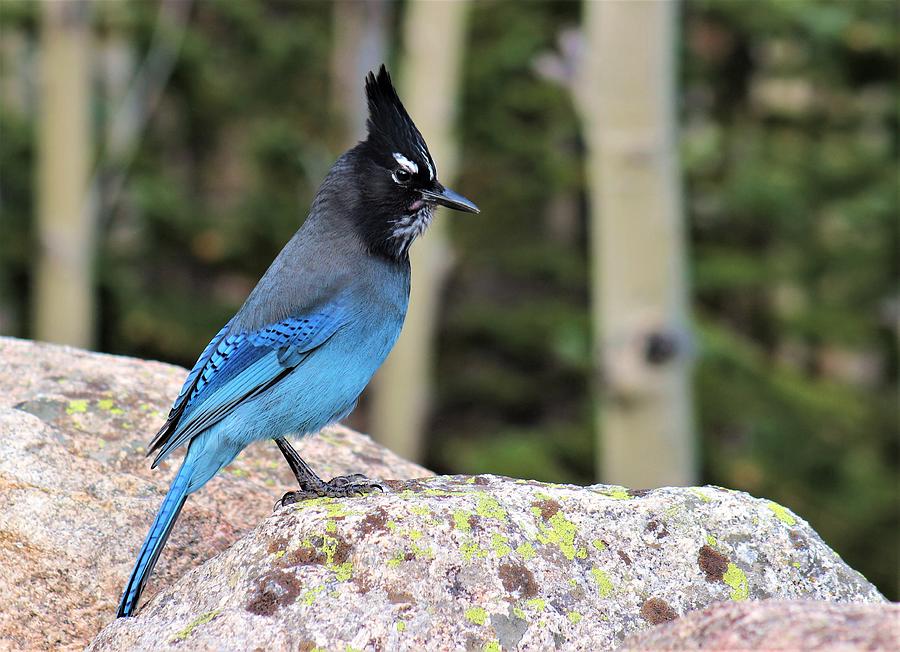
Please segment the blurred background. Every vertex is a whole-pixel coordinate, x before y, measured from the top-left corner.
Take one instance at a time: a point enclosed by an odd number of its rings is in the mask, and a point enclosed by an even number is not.
[[[491,472],[557,482],[609,482],[635,487],[708,482],[770,498],[800,513],[846,561],[898,599],[898,351],[900,318],[898,200],[898,3],[888,0],[687,0],[683,2],[440,1],[64,0],[43,2],[2,0],[0,10],[0,333],[191,365],[207,341],[232,314],[304,217],[316,188],[336,157],[364,133],[363,74],[385,60],[438,163],[441,178],[481,206],[481,216],[442,215],[414,249],[413,305],[401,342],[348,423],[439,472]]]

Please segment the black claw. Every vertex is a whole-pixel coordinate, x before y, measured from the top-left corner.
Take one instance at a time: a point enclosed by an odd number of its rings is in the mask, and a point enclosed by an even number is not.
[[[280,500],[276,502],[275,509],[281,506],[286,506],[304,500],[322,497],[333,497],[337,498],[363,496],[377,489],[384,494],[384,487],[378,483],[370,481],[367,477],[361,474],[352,474],[345,476],[339,476],[327,482],[305,482],[298,491],[285,493]]]

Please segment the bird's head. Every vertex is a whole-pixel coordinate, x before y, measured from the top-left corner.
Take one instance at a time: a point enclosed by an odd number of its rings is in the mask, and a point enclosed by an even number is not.
[[[441,205],[464,212],[479,213],[478,207],[463,196],[443,186],[438,179],[436,167],[424,139],[405,109],[392,84],[388,73],[383,64],[376,75],[370,72],[365,82],[369,113],[367,138],[355,148],[355,162],[360,195],[359,226],[370,249],[393,258],[404,258],[413,240],[424,232],[431,220],[436,206]]]

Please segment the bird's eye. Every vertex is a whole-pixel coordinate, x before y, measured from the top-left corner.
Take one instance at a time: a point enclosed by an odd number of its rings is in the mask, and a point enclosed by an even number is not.
[[[405,184],[410,181],[412,176],[410,172],[402,168],[399,168],[393,172],[393,178],[396,183],[401,184]]]

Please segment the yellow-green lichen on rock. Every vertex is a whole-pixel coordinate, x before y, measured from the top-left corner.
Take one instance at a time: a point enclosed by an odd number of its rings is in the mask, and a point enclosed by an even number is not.
[[[567,559],[572,560],[577,557],[582,558],[586,557],[586,550],[576,549],[575,542],[577,527],[574,523],[566,518],[562,511],[558,511],[548,519],[547,524],[540,523],[537,538],[540,543],[556,545]]]
[[[394,555],[386,561],[386,565],[390,568],[395,568],[399,566],[405,559],[405,554],[403,550],[399,550],[394,553]]]
[[[479,606],[476,606],[465,609],[465,618],[474,624],[482,626],[486,623],[488,614],[485,609]]]
[[[632,496],[626,488],[619,486],[609,486],[600,490],[600,493],[610,498],[618,500],[628,500],[632,498]]]
[[[711,498],[700,488],[693,487],[689,489],[693,495],[697,497],[704,502],[710,502]]]
[[[97,405],[100,410],[105,411],[113,415],[117,415],[124,414],[124,410],[122,408],[115,406],[113,399],[101,399],[97,401]]]
[[[471,562],[475,558],[482,558],[487,557],[488,551],[480,547],[476,540],[470,539],[460,544],[460,551],[463,555],[463,559],[467,562]]]
[[[730,596],[733,601],[741,601],[746,600],[749,596],[749,584],[746,574],[737,566],[733,563],[729,563],[726,571],[722,579],[731,589]]]
[[[467,531],[471,530],[470,519],[471,514],[467,510],[461,509],[455,509],[452,514],[455,528],[461,531]]]
[[[603,570],[594,566],[590,572],[597,585],[600,598],[605,598],[611,595],[614,589],[613,584],[608,574]]]
[[[339,502],[332,498],[325,498],[323,503],[325,507],[327,516],[332,518],[339,517],[345,517],[350,515],[350,511],[345,503]]]
[[[68,415],[72,415],[87,412],[88,406],[89,401],[82,399],[77,399],[73,400],[70,400],[67,405],[66,412]]]
[[[352,576],[353,566],[352,562],[347,561],[340,564],[334,567],[336,579],[341,582],[349,580]]]
[[[493,533],[491,536],[491,542],[492,548],[497,557],[504,557],[512,552],[512,548],[509,544],[506,536],[500,533]]]
[[[178,632],[172,637],[171,641],[181,641],[187,639],[195,629],[210,622],[214,619],[221,613],[221,609],[217,609],[206,613],[198,617],[192,621],[184,628]]]
[[[527,542],[524,542],[517,546],[516,551],[523,559],[527,561],[533,558],[536,554],[534,549],[531,543]]]
[[[766,504],[768,509],[772,511],[777,519],[790,526],[794,526],[796,524],[796,520],[790,512],[786,508],[779,504],[771,501]]]
[[[302,601],[305,606],[311,606],[316,600],[318,595],[325,590],[325,586],[317,586],[308,590],[304,593],[302,597]]]
[[[495,519],[501,521],[506,521],[507,517],[507,511],[502,507],[497,499],[487,493],[479,492],[477,499],[476,514],[481,517],[491,519]]]

